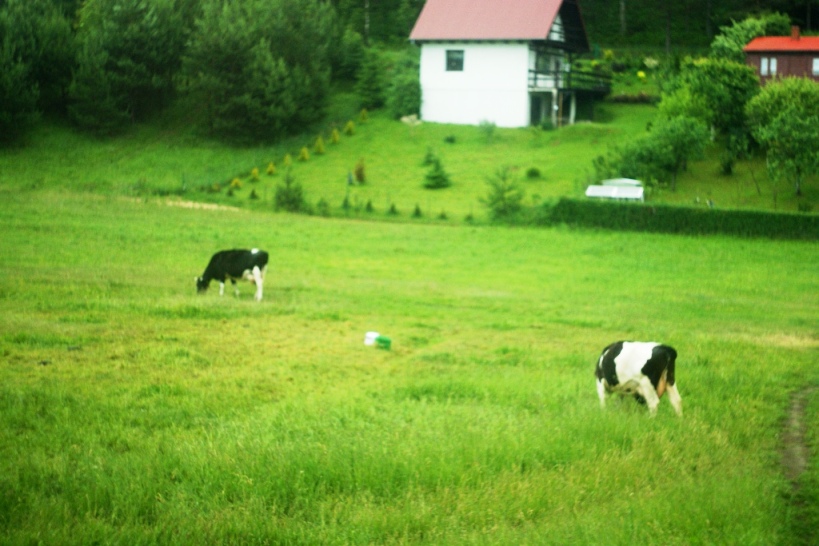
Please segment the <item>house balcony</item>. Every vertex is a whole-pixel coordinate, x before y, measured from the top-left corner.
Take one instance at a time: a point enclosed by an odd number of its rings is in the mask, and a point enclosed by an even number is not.
[[[529,90],[534,92],[541,91],[579,91],[595,95],[600,98],[604,97],[611,92],[612,82],[611,76],[597,72],[574,69],[570,71],[553,71],[529,70]]]

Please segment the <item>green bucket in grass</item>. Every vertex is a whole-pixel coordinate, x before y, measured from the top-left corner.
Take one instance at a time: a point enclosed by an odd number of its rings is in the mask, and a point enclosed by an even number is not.
[[[375,338],[376,347],[387,350],[391,350],[391,339],[386,336],[380,335]]]

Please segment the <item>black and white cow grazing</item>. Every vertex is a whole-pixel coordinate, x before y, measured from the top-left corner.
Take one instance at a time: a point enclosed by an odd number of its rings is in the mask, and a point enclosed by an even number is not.
[[[211,281],[216,279],[220,284],[220,296],[224,294],[225,281],[229,279],[234,286],[235,294],[239,296],[239,291],[236,285],[236,280],[245,278],[256,285],[255,299],[261,302],[263,291],[263,282],[268,260],[268,253],[258,249],[248,250],[238,249],[220,251],[213,255],[206,269],[201,277],[196,278],[196,285],[198,292],[205,292],[208,288]]]
[[[606,397],[613,392],[625,394],[633,394],[638,400],[646,402],[652,416],[656,414],[660,399],[667,390],[672,406],[678,415],[682,415],[681,398],[676,387],[675,374],[675,362],[678,354],[672,347],[652,342],[641,342],[619,341],[606,347],[599,358],[596,367],[597,389],[600,400],[601,407],[605,407]]]

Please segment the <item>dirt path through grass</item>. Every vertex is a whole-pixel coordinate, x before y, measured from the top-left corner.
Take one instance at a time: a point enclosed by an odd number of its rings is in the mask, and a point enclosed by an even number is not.
[[[796,489],[798,486],[798,479],[806,469],[809,462],[810,455],[805,436],[806,436],[805,409],[810,397],[819,387],[807,387],[793,395],[787,418],[784,426],[782,463],[784,468],[785,475]]]

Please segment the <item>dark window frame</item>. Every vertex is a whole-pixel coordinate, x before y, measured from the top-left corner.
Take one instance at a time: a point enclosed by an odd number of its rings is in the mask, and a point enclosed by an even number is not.
[[[464,59],[465,55],[464,50],[446,50],[446,63],[445,67],[447,72],[462,72],[464,69]]]

